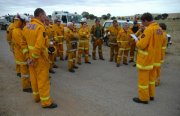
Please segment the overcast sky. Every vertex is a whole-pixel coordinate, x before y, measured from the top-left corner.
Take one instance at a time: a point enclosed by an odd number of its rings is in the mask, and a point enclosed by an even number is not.
[[[76,12],[80,14],[84,11],[86,11],[97,16],[101,16],[101,15],[109,13],[113,16],[125,16],[137,14],[141,14],[145,12],[156,13],[180,13],[180,0],[0,0],[0,16],[8,14],[14,14],[19,13],[21,14],[26,13],[33,14],[35,8],[39,7],[43,8],[46,12],[48,14],[52,14],[53,11],[68,11],[73,13]]]

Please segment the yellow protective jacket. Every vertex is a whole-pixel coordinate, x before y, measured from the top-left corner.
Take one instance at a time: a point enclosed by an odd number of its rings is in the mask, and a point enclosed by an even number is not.
[[[48,37],[46,37],[46,32],[44,24],[37,19],[35,18],[31,20],[31,22],[26,25],[23,30],[23,34],[25,38],[24,45],[26,41],[26,43],[27,43],[29,51],[29,56],[31,59],[35,59],[42,58],[48,61],[49,61],[48,58],[48,51],[47,49],[49,44],[48,41]]]
[[[76,47],[77,47],[77,42],[79,37],[77,32],[73,32],[71,29],[67,28],[66,28],[64,32],[64,36],[66,40],[67,50],[69,52],[77,50],[78,49],[76,48],[75,48],[71,45],[76,44]]]
[[[61,24],[59,27],[56,23],[55,25],[54,23],[53,28],[55,32],[55,41],[58,43],[62,44],[64,40],[63,41],[64,37],[64,26]]]
[[[140,38],[140,39],[136,44],[136,45],[138,49],[137,57],[137,61],[136,65],[138,69],[147,70],[152,70],[154,66],[159,66],[160,64],[161,59],[161,55],[162,41],[161,41],[163,38],[162,31],[157,23],[152,23],[146,28]]]
[[[23,49],[21,45],[21,42],[23,39],[24,38],[22,33],[22,29],[20,28],[15,28],[12,32],[12,40],[14,53],[16,61],[16,64],[22,65],[26,65],[27,63],[26,62],[26,58],[24,54],[25,52],[24,53]]]
[[[161,59],[161,63],[163,63],[165,58],[165,54],[167,45],[167,35],[166,31],[163,31],[163,35],[162,46]]]
[[[109,39],[110,44],[117,44],[117,37],[119,32],[121,28],[119,26],[115,27],[113,25],[108,28],[108,32],[110,32]]]
[[[46,33],[49,39],[53,39],[55,35],[55,33],[54,29],[52,25],[48,25],[50,26],[46,26]]]
[[[10,45],[11,45],[12,39],[12,31],[14,28],[14,23],[11,23],[8,28],[7,31],[7,36],[6,34],[7,41],[9,44]]]
[[[127,32],[125,31],[123,30],[125,29],[121,29],[118,34],[117,39],[118,46],[120,49],[121,50],[130,50],[130,43],[132,40],[131,36],[129,35],[133,33],[129,28]]]
[[[80,28],[80,30],[78,32],[79,36],[79,40],[89,40],[90,35],[90,31],[88,27],[84,28]]]
[[[12,34],[13,30],[23,24],[22,23],[20,20],[14,20],[14,22],[10,24],[10,25],[7,30],[7,41],[9,44],[11,49],[13,50],[14,46],[13,48],[12,38]]]

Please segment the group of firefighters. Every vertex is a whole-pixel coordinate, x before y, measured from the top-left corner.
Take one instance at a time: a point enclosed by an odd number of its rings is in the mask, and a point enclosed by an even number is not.
[[[16,69],[17,75],[21,77],[22,87],[23,91],[33,93],[34,98],[35,102],[41,102],[42,108],[55,108],[58,106],[52,100],[50,96],[50,86],[49,73],[55,73],[53,68],[59,68],[55,63],[58,57],[62,60],[68,60],[68,70],[73,73],[77,67],[76,63],[80,65],[82,64],[81,58],[84,56],[85,63],[90,64],[89,55],[89,48],[90,38],[92,38],[93,45],[92,58],[94,60],[96,60],[96,49],[98,46],[99,59],[104,61],[102,49],[103,39],[103,35],[104,31],[99,19],[95,19],[95,24],[90,28],[87,24],[87,20],[82,20],[80,28],[78,29],[73,22],[68,22],[66,27],[62,23],[61,25],[61,20],[57,19],[54,23],[47,17],[45,12],[42,8],[37,8],[34,12],[34,17],[29,21],[26,16],[22,15],[18,15],[14,18],[14,22],[8,27],[7,32],[7,40],[14,55],[16,63]],[[165,51],[167,43],[166,36],[166,24],[158,24],[153,21],[153,16],[149,13],[144,13],[141,18],[142,24],[141,26],[135,19],[133,26],[129,27],[128,23],[125,23],[122,29],[118,24],[117,20],[113,20],[113,25],[107,29],[110,47],[110,62],[114,62],[112,61],[115,60],[116,66],[119,67],[122,59],[123,64],[128,65],[128,61],[127,61],[129,52],[130,50],[130,55],[129,62],[134,62],[136,58],[136,66],[138,70],[138,90],[139,96],[133,99],[134,102],[148,104],[149,100],[154,100],[155,92],[155,85],[160,85],[160,71],[161,65],[164,61]],[[64,42],[66,42],[66,56],[64,59]],[[138,39],[133,39],[131,34],[137,35]],[[136,50],[136,54],[134,53]]]

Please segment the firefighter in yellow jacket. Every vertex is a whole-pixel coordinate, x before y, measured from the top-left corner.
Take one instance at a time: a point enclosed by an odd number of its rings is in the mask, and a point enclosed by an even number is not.
[[[48,51],[49,49],[48,53],[49,53],[50,66],[49,73],[53,73],[54,75],[55,71],[53,70],[54,66],[56,69],[57,67],[54,62],[55,56],[55,50],[56,52],[55,46],[54,33],[55,33],[52,25],[50,25],[50,22],[48,18],[46,18],[45,22],[46,28],[46,32],[49,42]],[[52,51],[54,52],[51,52]]]
[[[123,29],[120,30],[117,37],[118,49],[117,63],[117,67],[121,66],[120,65],[121,60],[123,57],[123,64],[128,65],[127,61],[128,57],[128,55],[130,48],[130,43],[132,40],[130,34],[134,33],[129,29],[128,24],[129,23],[125,23]]]
[[[44,24],[43,24],[46,18],[46,14],[44,10],[40,8],[37,8],[34,12],[34,16],[36,17],[32,19],[30,23],[29,23],[24,27],[23,32],[29,51],[29,60],[28,60],[30,75],[32,89],[35,102],[37,102],[41,101],[41,104],[43,108],[56,108],[57,106],[57,104],[53,103],[53,102],[50,96],[50,89],[49,70],[49,65],[50,67],[48,56],[48,39],[46,36],[45,28]]]
[[[109,37],[110,51],[110,62],[114,61],[113,60],[114,58],[116,63],[117,59],[117,55],[118,51],[117,38],[118,33],[120,30],[121,29],[118,24],[117,20],[113,20],[113,25],[108,28],[108,37],[109,35],[108,39]]]
[[[136,45],[135,40],[133,40],[131,41],[130,52],[130,58],[129,62],[134,62],[135,49]],[[140,23],[139,25],[136,19],[133,23],[133,26],[131,27],[130,28],[134,34],[140,29]]]
[[[12,32],[15,27],[17,27],[18,24],[19,26],[19,22],[16,17],[15,19],[14,17],[13,21],[9,26],[7,30],[7,35],[6,33],[7,37],[7,41],[10,47],[11,52],[12,50],[13,56],[14,54],[12,40]],[[18,77],[21,77],[20,65],[16,64],[16,72]]]
[[[161,65],[164,61],[165,57],[165,53],[167,45],[167,36],[166,29],[167,27],[165,23],[161,23],[159,24],[163,31],[163,35],[164,37],[162,40],[162,47],[161,51],[162,49],[161,54]],[[155,67],[156,69],[156,86],[159,86],[160,84],[160,80],[161,66],[157,66]]]
[[[56,43],[57,53],[57,57],[60,57],[60,60],[64,61],[62,60],[64,60],[63,56],[64,58],[64,49],[63,45],[64,39],[64,27],[61,23],[61,20],[57,19],[56,21],[55,19],[55,23],[53,27],[55,32],[55,38],[54,36]]]
[[[18,65],[20,65],[21,78],[22,88],[24,92],[32,92],[31,85],[30,81],[29,74],[28,66],[26,60],[27,60],[25,54],[25,53],[29,51],[27,50],[28,49],[24,50],[23,49],[23,45],[22,47],[21,42],[23,39],[22,29],[25,25],[28,18],[24,15],[17,15],[16,18],[18,19],[16,19],[19,25],[16,25],[13,30],[12,33],[12,41],[14,54],[17,66]]]
[[[146,28],[140,38],[140,40],[136,41],[136,45],[138,49],[137,57],[137,61],[136,66],[138,70],[138,95],[140,96],[133,98],[133,100],[134,102],[139,103],[148,104],[149,100],[153,101],[154,100],[155,92],[155,87],[156,71],[154,67],[155,66],[160,64],[161,54],[161,50],[162,44],[161,46],[161,41],[163,38],[162,30],[161,29],[157,23],[153,22],[153,18],[151,14],[149,13],[144,13],[141,18],[142,22],[143,25],[147,27]]]
[[[67,28],[65,28],[65,32],[64,34],[66,41],[68,56],[68,68],[69,72],[75,72],[74,68],[75,69],[79,68],[75,65],[76,61],[76,54],[77,48],[78,34],[74,29],[73,24],[72,22],[68,22],[67,24]]]
[[[85,21],[80,23],[82,24],[82,26],[79,31],[78,34],[79,32],[79,37],[78,52],[78,58],[77,62],[80,66],[81,62],[81,59],[83,52],[85,56],[85,63],[91,64],[91,62],[89,62],[89,45],[90,31],[88,25],[87,27],[87,22]]]
[[[104,60],[102,50],[103,39],[102,41],[103,33],[103,28],[100,23],[100,20],[98,19],[95,20],[95,25],[92,26],[91,31],[92,38],[93,44],[93,49],[92,54],[93,60],[96,60],[96,49],[98,46],[99,58],[99,59]]]

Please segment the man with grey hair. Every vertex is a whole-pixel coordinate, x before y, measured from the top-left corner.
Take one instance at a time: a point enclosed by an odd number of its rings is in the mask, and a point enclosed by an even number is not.
[[[65,29],[64,36],[66,40],[67,47],[68,59],[68,68],[69,72],[75,72],[74,68],[75,69],[79,68],[76,66],[75,65],[76,59],[77,43],[78,38],[78,34],[74,28],[73,24],[72,22],[68,22],[67,24],[67,28]]]

